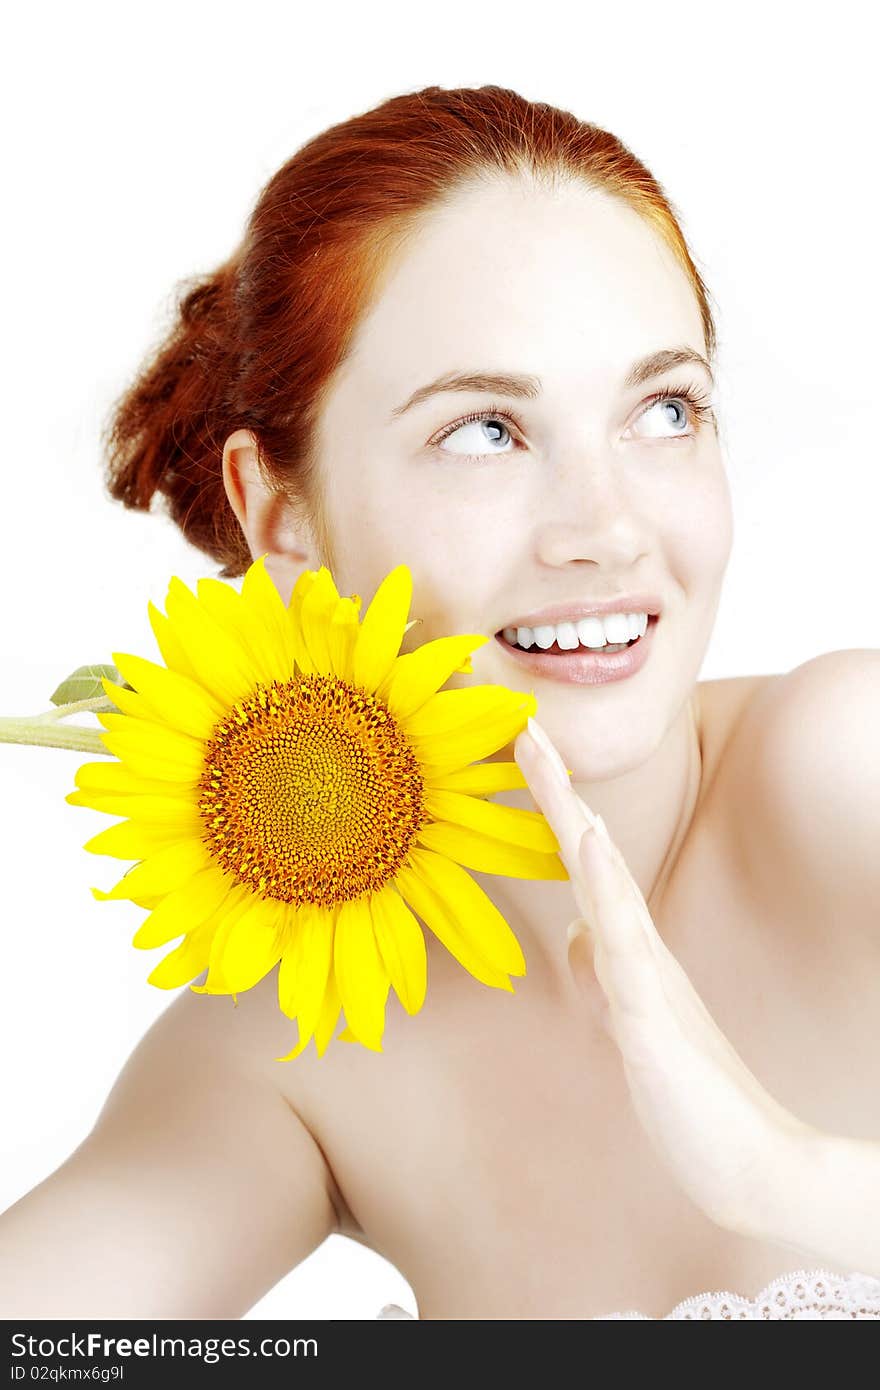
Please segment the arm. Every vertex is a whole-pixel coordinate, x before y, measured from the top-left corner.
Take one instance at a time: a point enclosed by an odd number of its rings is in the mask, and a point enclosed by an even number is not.
[[[289,1044],[269,1015],[278,1019],[274,973],[232,1007],[230,999],[182,993],[149,1030],[126,1063],[90,1135],[57,1170],[0,1216],[0,1317],[238,1318],[338,1228],[331,1176],[319,1145],[279,1090],[270,1067]]]
[[[824,653],[785,675],[762,710],[760,726],[752,730],[753,763],[760,777],[759,814],[750,818],[743,830],[760,837],[772,823],[773,857],[756,852],[769,890],[783,863],[785,878],[800,882],[806,896],[826,905],[824,918],[842,954],[856,962],[853,988],[875,993],[880,972],[880,738],[880,651],[869,648]],[[880,1277],[880,1139],[856,1139],[807,1127],[803,1133],[781,1139],[777,1160],[768,1164],[768,1179],[747,1219],[746,1235],[779,1241],[808,1257]]]
[[[785,1245],[807,1258],[827,1264],[840,1272],[859,1272],[880,1278],[880,1142],[839,1136],[813,1130],[781,1144],[778,1161],[767,1166],[768,1181],[747,1225],[741,1229],[740,1234]]]
[[[558,838],[580,915],[569,926],[569,964],[589,1006],[601,1005],[600,1023],[619,1049],[634,1108],[656,1151],[687,1195],[717,1224],[739,1234],[787,1243],[858,1272],[880,1276],[880,1144],[823,1133],[790,1113],[762,1086],[715,1023],[686,974],[656,930],[641,892],[603,824],[572,789],[557,752],[533,719],[516,741],[514,754]]]
[[[749,816],[743,817],[740,832],[750,847],[750,862],[769,896],[780,878],[800,884],[806,898],[825,904],[834,934],[847,933],[846,948],[862,954],[880,945],[880,853],[880,720],[880,650],[866,648],[830,652],[817,656],[782,676],[752,712],[739,755],[749,780]]]

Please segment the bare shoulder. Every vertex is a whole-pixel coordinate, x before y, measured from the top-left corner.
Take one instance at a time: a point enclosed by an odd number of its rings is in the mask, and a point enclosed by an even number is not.
[[[776,674],[760,674],[718,679],[699,683],[697,687],[697,709],[700,731],[700,747],[702,763],[702,786],[700,798],[703,803],[716,791],[716,783],[720,783],[720,799],[725,800],[731,796],[736,782],[736,765],[741,756],[742,744],[749,739],[747,728],[749,723],[761,718],[760,710],[767,703],[770,689],[782,678]]]
[[[210,1013],[203,1022],[208,1029],[222,1027],[238,1063],[252,1073],[294,1113],[309,1137],[315,1160],[320,1165],[327,1192],[332,1204],[337,1232],[358,1239],[360,1228],[350,1210],[322,1142],[316,1117],[322,1108],[333,1104],[335,1070],[332,1057],[318,1058],[313,1043],[291,1062],[278,1061],[292,1050],[298,1040],[297,1025],[282,1012],[278,1004],[277,966],[254,987],[238,995],[236,1004],[229,996],[189,995],[191,1019],[205,1005]],[[330,1046],[342,1047],[346,1045],[338,1042]]]
[[[854,649],[822,654],[758,686],[746,703],[733,733],[727,755],[731,827],[745,866],[769,899],[783,892],[818,905],[821,921],[833,912],[838,937],[843,932],[857,949],[867,937],[880,946],[876,904],[880,890],[880,745],[880,650]]]
[[[99,1117],[92,1134],[103,1142],[105,1132],[133,1134],[147,1121],[144,1091],[148,1081],[157,1106],[163,1107],[165,1125],[186,1143],[187,1119],[193,1112],[193,1095],[197,1092],[201,1126],[208,1111],[230,1117],[222,1142],[228,1154],[239,1144],[242,1171],[249,1171],[253,1182],[258,1166],[266,1194],[274,1181],[282,1189],[308,1186],[314,1208],[323,1205],[327,1230],[342,1230],[348,1213],[324,1150],[308,1118],[307,1089],[298,1080],[308,1072],[308,1058],[301,1057],[290,1064],[279,1061],[297,1043],[297,1025],[283,1014],[278,1003],[276,967],[254,987],[235,996],[196,994],[187,988],[181,991],[142,1039]],[[181,1109],[177,1129],[170,1107]]]
[[[272,1059],[285,1050],[280,1010],[272,1006],[272,976],[234,1003],[231,998],[181,992],[157,1018],[125,1062],[90,1132],[69,1158],[0,1217],[0,1303],[8,1315],[38,1317],[239,1317],[338,1228],[324,1156],[271,1074]]]
[[[253,988],[236,996],[195,994],[183,989],[150,1028],[128,1060],[92,1131],[99,1140],[112,1131],[115,1145],[121,1135],[136,1135],[147,1125],[158,1125],[160,1111],[168,1142],[188,1144],[190,1119],[197,1113],[200,1129],[216,1124],[216,1137],[222,1134],[225,1151],[241,1161],[242,1171],[283,1188],[290,1179],[289,1163],[295,1163],[300,1177],[307,1178],[314,1192],[323,1188],[332,1205],[331,1224],[335,1215],[333,1180],[323,1154],[282,1081],[283,1064],[274,1060],[291,1049],[296,1027],[278,1008],[276,968]]]

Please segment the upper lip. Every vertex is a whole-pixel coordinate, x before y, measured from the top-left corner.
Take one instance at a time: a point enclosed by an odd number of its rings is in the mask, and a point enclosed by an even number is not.
[[[578,599],[547,606],[504,624],[500,631],[505,628],[534,627],[545,625],[556,625],[566,621],[575,623],[580,619],[612,613],[631,613],[644,612],[649,615],[659,615],[662,609],[662,600],[655,594],[638,593],[618,596],[607,599]]]

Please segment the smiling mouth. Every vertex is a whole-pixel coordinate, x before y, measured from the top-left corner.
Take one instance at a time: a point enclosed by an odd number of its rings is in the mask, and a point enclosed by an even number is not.
[[[556,640],[548,647],[542,647],[535,643],[526,648],[516,643],[509,643],[505,637],[503,628],[495,634],[496,639],[516,651],[532,654],[569,656],[582,655],[600,656],[613,654],[635,645],[642,640],[639,636],[623,643],[606,644],[600,647],[589,647],[580,643],[574,648],[560,648]],[[648,618],[646,633],[659,621],[658,615],[652,613]]]

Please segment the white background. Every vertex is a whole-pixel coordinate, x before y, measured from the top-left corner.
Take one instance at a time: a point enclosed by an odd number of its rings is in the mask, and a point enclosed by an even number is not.
[[[685,235],[718,307],[721,412],[735,512],[734,550],[703,679],[789,669],[826,650],[880,646],[877,607],[877,486],[876,55],[853,2],[824,7],[629,3],[605,6],[390,5],[301,7],[293,4],[93,4],[18,6],[6,23],[0,103],[4,172],[2,373],[2,714],[37,713],[66,673],[118,650],[159,659],[147,617],[148,598],[161,607],[171,573],[188,583],[217,570],[161,516],[131,513],[103,495],[98,435],[111,404],[161,329],[179,279],[215,267],[237,243],[260,186],[312,134],[398,93],[426,86],[505,85],[614,131],[658,177],[682,215]],[[88,887],[116,882],[115,863],[81,848],[109,819],[64,802],[83,754],[0,744],[3,891],[0,936],[3,988],[0,1015],[0,1210],[57,1168],[88,1131],[128,1054],[172,997],[144,983],[157,954],[134,951],[129,942],[144,913],[129,903],[97,904]],[[414,1293],[394,1266],[345,1238],[333,1236],[250,1311],[249,1317],[372,1318],[389,1299],[415,1312]]]

